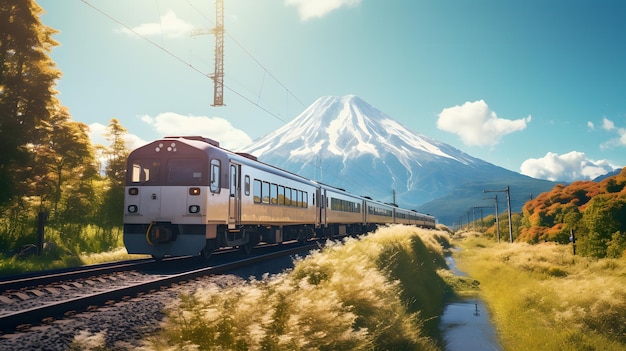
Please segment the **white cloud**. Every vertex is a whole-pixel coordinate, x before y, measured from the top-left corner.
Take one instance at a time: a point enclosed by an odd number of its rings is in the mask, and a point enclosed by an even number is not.
[[[93,146],[100,145],[108,147],[110,145],[110,141],[106,139],[107,130],[107,126],[100,123],[93,123],[89,125],[89,130],[88,135]],[[128,150],[133,150],[140,146],[147,144],[148,143],[136,135],[127,133],[125,136],[126,145]],[[108,160],[108,156],[95,149],[95,156],[99,163],[100,172],[103,176],[105,173],[105,168]]]
[[[600,147],[602,149],[609,149],[615,147],[622,147],[626,146],[626,128],[616,127],[614,122],[603,116],[602,127],[605,131],[617,134],[617,137],[611,139],[601,144]]]
[[[220,142],[220,146],[230,150],[237,150],[252,143],[252,139],[244,132],[232,126],[228,120],[218,117],[194,116],[186,116],[171,112],[166,112],[153,117],[145,115],[140,117],[142,121],[152,126],[161,136],[192,135],[202,136],[210,138]]]
[[[594,128],[595,130],[595,126],[593,122],[589,121],[588,120],[587,125],[588,128],[593,130]]]
[[[313,18],[319,18],[324,16],[331,12],[344,6],[356,6],[360,4],[362,0],[285,0],[285,4],[288,6],[293,6],[297,7],[301,20],[307,20]]]
[[[172,10],[168,10],[165,14],[160,17],[160,22],[144,23],[129,29],[124,27],[117,31],[123,33],[133,36],[136,34],[143,36],[152,36],[163,35],[169,38],[177,38],[189,36],[193,28],[192,24],[188,23],[177,17],[177,16]]]
[[[610,120],[605,117],[604,116],[603,121],[602,128],[608,131],[610,131],[614,129],[615,127],[614,122]]]
[[[99,123],[93,123],[88,126],[90,130],[88,134],[93,146],[94,145],[98,145],[109,146],[111,142],[107,140],[105,135],[107,132],[107,126]],[[132,150],[140,146],[147,144],[147,142],[136,135],[128,133],[125,136],[126,145],[129,150]]]
[[[539,179],[545,179],[553,181],[561,181],[590,180],[610,172],[619,167],[614,165],[609,160],[593,160],[588,158],[583,152],[572,151],[561,156],[555,153],[549,152],[542,158],[532,158],[524,161],[520,167],[521,173]]]
[[[106,131],[106,126],[102,124],[98,123],[93,123],[89,125],[89,132],[88,134],[90,139],[92,143],[92,145],[108,145],[108,141],[106,139],[104,135]]]
[[[464,144],[476,146],[492,146],[498,144],[503,136],[518,131],[524,130],[526,126],[531,120],[531,116],[515,120],[504,119],[497,116],[495,112],[491,111],[485,101],[480,100],[473,102],[467,102],[460,106],[456,106],[448,108],[444,108],[438,116],[437,127],[442,130],[456,134],[460,136]]]

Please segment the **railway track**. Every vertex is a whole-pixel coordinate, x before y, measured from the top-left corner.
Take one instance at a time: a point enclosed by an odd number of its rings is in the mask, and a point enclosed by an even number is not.
[[[0,278],[0,295],[12,290],[18,290],[31,287],[50,284],[61,281],[68,281],[88,278],[97,275],[108,274],[125,270],[140,269],[144,267],[149,267],[157,263],[154,259],[139,259],[125,261],[113,262],[77,267],[61,269],[51,271],[23,274],[12,276],[8,276]]]
[[[184,263],[181,259],[165,262],[146,261],[139,263],[125,262],[119,265],[106,265],[106,267],[88,267],[77,272],[58,272],[49,277],[25,277],[15,281],[0,282],[0,320],[0,331],[5,334],[28,329],[33,326],[50,324],[58,319],[86,311],[95,310],[100,307],[113,305],[118,302],[127,300],[133,297],[153,293],[177,284],[205,276],[220,274],[280,257],[306,252],[318,247],[317,241],[305,245],[289,247],[285,250],[265,252],[255,256],[193,269],[194,264]],[[181,272],[180,265],[190,268]],[[179,266],[178,271],[172,269],[173,266]]]

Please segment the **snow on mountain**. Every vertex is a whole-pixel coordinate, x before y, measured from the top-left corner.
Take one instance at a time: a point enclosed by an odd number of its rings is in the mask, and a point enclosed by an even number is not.
[[[386,114],[354,95],[340,97],[332,96],[321,97],[292,121],[250,145],[242,151],[255,155],[262,161],[315,180],[343,188],[351,192],[388,202],[395,201],[402,206],[413,207],[446,195],[463,183],[472,182],[476,183],[495,178],[506,179],[520,175],[466,154],[451,146],[410,130],[403,126]]]
[[[368,104],[357,96],[349,95],[342,97],[329,96],[320,98],[291,122],[253,144],[249,150],[259,157],[283,148],[288,151],[290,160],[308,161],[320,156],[320,151],[325,155],[340,156],[343,160],[354,159],[367,154],[379,158],[384,153],[392,153],[408,166],[416,151],[453,159],[463,163],[471,162],[466,154],[457,159],[459,151],[455,150],[449,154],[442,150],[441,145],[449,151],[450,147],[419,134],[410,131],[381,111]],[[398,140],[399,144],[389,143]]]

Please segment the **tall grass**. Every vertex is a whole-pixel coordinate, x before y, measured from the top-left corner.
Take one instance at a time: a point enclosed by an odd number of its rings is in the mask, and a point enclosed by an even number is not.
[[[147,256],[143,255],[129,255],[123,247],[121,228],[104,229],[93,225],[86,225],[75,235],[70,235],[66,232],[61,232],[52,228],[46,228],[44,241],[56,243],[50,249],[46,249],[41,256],[34,256],[20,257],[0,253],[0,276],[55,269],[136,258]]]
[[[226,288],[210,285],[182,298],[178,305],[168,310],[168,319],[162,333],[147,340],[145,349],[168,350],[172,349],[233,350],[439,350],[437,343],[423,323],[440,315],[443,307],[443,296],[446,285],[436,271],[444,265],[442,244],[447,242],[448,233],[391,225],[359,239],[352,239],[331,243],[322,250],[296,260],[293,270],[274,276]]]
[[[626,260],[586,258],[572,255],[572,246],[549,243],[531,245],[523,243],[507,243],[497,244],[483,238],[469,237],[460,242],[462,249],[455,256],[458,267],[480,282],[481,294],[490,308],[503,346],[507,350],[626,350]]]

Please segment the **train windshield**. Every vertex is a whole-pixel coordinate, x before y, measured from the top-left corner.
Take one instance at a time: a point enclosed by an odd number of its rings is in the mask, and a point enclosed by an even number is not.
[[[203,171],[203,162],[198,159],[169,159],[167,165],[167,169],[168,173],[167,182],[170,185],[199,185],[205,183],[207,175]]]
[[[159,176],[160,160],[152,159],[142,159],[138,160],[134,160],[129,166],[129,168],[127,171],[128,179],[129,183],[136,184],[149,184],[147,185],[159,183]]]
[[[160,186],[165,185],[206,185],[208,176],[208,173],[204,166],[204,163],[199,159],[187,159],[134,159],[128,164],[127,177],[127,185],[156,185]]]

